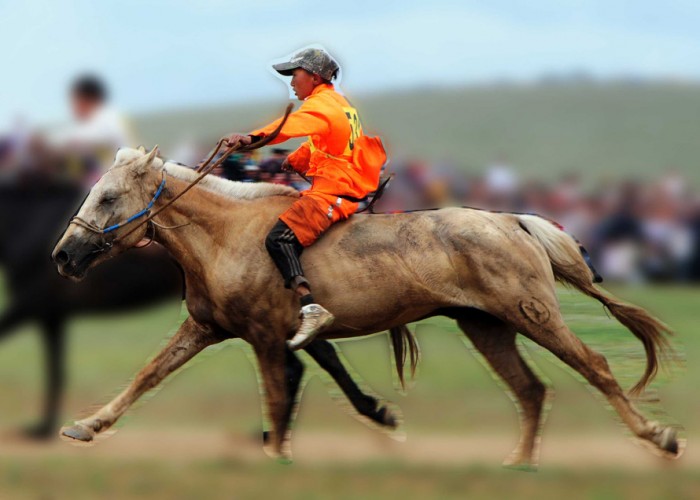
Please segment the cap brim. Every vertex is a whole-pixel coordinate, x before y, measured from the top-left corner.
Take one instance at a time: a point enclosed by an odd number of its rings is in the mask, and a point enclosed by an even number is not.
[[[283,63],[275,64],[271,67],[275,70],[280,74],[284,76],[292,76],[295,69],[300,68],[298,64],[291,62],[285,62]]]

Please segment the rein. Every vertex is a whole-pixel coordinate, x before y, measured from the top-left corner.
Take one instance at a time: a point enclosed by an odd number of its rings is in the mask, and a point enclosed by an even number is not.
[[[169,207],[197,184],[214,169],[218,167],[234,152],[246,152],[260,148],[268,144],[278,136],[294,105],[290,103],[286,109],[284,115],[276,129],[269,135],[249,145],[243,146],[239,144],[227,148],[216,162],[209,164],[220,150],[227,139],[222,138],[205,162],[195,169],[200,175],[184,189],[160,208],[151,213],[151,209],[163,192],[166,182],[166,173],[164,167],[162,171],[163,179],[152,199],[145,208],[119,223],[103,228],[89,222],[78,216],[74,216],[68,223],[77,225],[102,236],[113,232],[137,220],[146,215],[145,219],[141,220],[125,234],[118,235],[107,242],[103,237],[103,245],[96,251],[103,251],[112,247],[114,243],[127,237],[143,225],[149,222],[155,224],[152,219]]]

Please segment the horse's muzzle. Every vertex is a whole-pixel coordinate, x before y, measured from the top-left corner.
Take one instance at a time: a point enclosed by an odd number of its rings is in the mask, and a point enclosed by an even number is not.
[[[59,242],[52,253],[52,260],[56,263],[59,274],[64,277],[79,280],[83,278],[95,256],[94,252],[85,249],[86,245],[78,243],[74,238],[68,238],[67,240]]]

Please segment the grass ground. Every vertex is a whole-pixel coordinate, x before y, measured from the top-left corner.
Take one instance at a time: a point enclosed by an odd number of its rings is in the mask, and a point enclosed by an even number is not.
[[[202,461],[184,466],[149,461],[127,460],[103,463],[82,459],[68,462],[61,460],[34,461],[30,463],[7,461],[0,462],[0,480],[6,488],[4,498],[67,498],[76,499],[167,498],[172,499],[217,498],[273,498],[282,496],[289,499],[361,498],[367,499],[444,498],[496,499],[505,498],[580,499],[695,499],[700,487],[700,473],[668,471],[663,476],[622,470],[566,470],[554,468],[534,474],[521,473],[478,466],[407,466],[378,462],[355,466],[335,465],[303,467],[283,467],[272,463],[260,465],[231,461]]]
[[[344,449],[329,450],[323,440],[316,440],[318,449],[298,448],[316,435],[341,436],[362,443],[387,439],[366,428],[334,406],[318,376],[309,378],[295,429],[298,462],[288,467],[264,460],[248,461],[234,454],[223,457],[199,452],[197,440],[176,456],[131,455],[127,446],[118,454],[95,454],[92,449],[167,428],[176,433],[217,431],[253,439],[261,427],[260,406],[255,370],[243,345],[236,340],[203,353],[201,360],[175,377],[147,403],[132,410],[117,435],[93,448],[64,454],[65,443],[57,443],[55,452],[28,454],[0,451],[0,498],[64,498],[125,497],[185,498],[202,497],[243,498],[282,494],[291,498],[351,498],[490,497],[523,496],[589,498],[694,498],[700,491],[700,471],[679,462],[680,468],[655,465],[639,469],[621,459],[619,464],[604,459],[597,467],[594,458],[580,468],[558,459],[566,438],[610,439],[600,458],[615,456],[613,450],[628,445],[623,432],[598,398],[552,356],[527,342],[522,347],[557,391],[542,442],[558,453],[544,453],[539,474],[502,471],[492,452],[483,454],[489,459],[470,462],[403,460],[401,444],[393,454],[370,450],[354,461],[343,462]],[[430,319],[416,326],[424,358],[416,381],[406,397],[395,394],[388,344],[383,336],[340,344],[346,357],[368,386],[399,404],[405,418],[406,454],[431,436],[454,437],[454,441],[495,435],[508,446],[517,440],[516,414],[510,401],[475,355],[468,354],[460,333],[445,319]],[[179,307],[176,303],[118,318],[79,318],[71,324],[69,381],[65,409],[66,419],[72,418],[91,405],[107,401],[160,345],[161,340],[177,321]],[[669,416],[657,404],[643,403],[646,412],[661,419],[682,424],[689,440],[688,459],[699,434],[700,404],[694,394],[699,375],[700,340],[695,327],[700,290],[681,287],[615,289],[615,294],[651,309],[678,331],[677,339],[686,355],[687,368],[661,377],[655,387]],[[42,370],[39,341],[31,324],[17,331],[0,349],[0,428],[8,431],[28,422],[39,410]],[[622,384],[630,387],[643,370],[642,347],[632,335],[606,316],[598,304],[562,288],[560,298],[567,322],[586,343],[605,353]],[[635,448],[631,453],[646,454],[646,450]],[[158,446],[146,440],[140,446]]]

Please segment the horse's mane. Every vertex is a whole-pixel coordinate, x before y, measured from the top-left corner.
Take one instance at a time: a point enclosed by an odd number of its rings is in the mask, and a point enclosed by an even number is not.
[[[278,184],[266,183],[251,183],[232,181],[208,174],[198,185],[207,190],[225,195],[232,198],[241,199],[252,199],[273,196],[298,196],[298,191],[288,186]],[[170,162],[166,162],[163,166],[167,174],[171,175],[180,179],[191,182],[197,178],[199,174],[194,170],[184,166]]]
[[[253,199],[274,196],[298,196],[298,191],[288,186],[268,183],[249,183],[232,181],[212,175],[208,175],[199,182],[197,186],[212,192],[219,193],[231,198],[240,199]],[[167,174],[182,180],[190,182],[194,181],[199,175],[196,171],[186,166],[171,162],[164,162],[159,158],[155,158],[153,162],[154,168],[163,168]],[[122,166],[146,156],[146,153],[136,149],[122,148],[117,153],[114,167]]]

